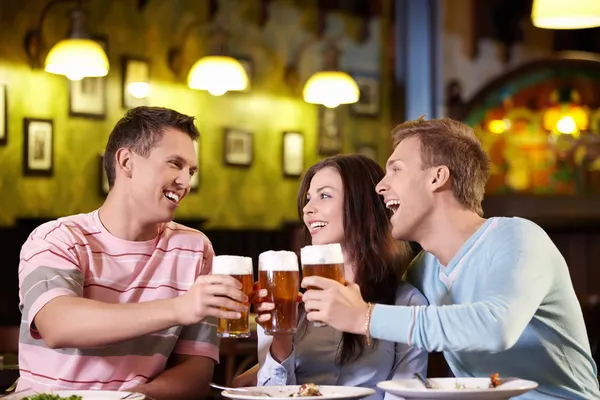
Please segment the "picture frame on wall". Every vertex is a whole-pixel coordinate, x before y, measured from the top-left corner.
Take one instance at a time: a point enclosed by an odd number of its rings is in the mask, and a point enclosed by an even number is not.
[[[110,189],[108,177],[105,170],[104,165],[104,154],[100,152],[98,159],[98,164],[99,170],[98,174],[99,178],[99,193],[101,197],[106,197],[108,194]]]
[[[334,108],[330,108],[323,106],[318,106],[318,154],[322,156],[330,156],[338,154],[342,151],[342,147],[343,135],[341,121],[340,111],[338,107]]]
[[[190,192],[193,193],[197,192],[199,190],[200,172],[200,159],[199,152],[200,148],[199,141],[200,139],[194,141],[194,146],[197,159],[198,170],[196,172],[191,178],[190,181]]]
[[[233,55],[231,56],[240,62],[244,68],[248,77],[248,83],[247,88],[239,92],[247,93],[245,92],[250,92],[253,84],[254,78],[254,62],[251,56],[245,55]]]
[[[80,117],[96,119],[105,119],[106,115],[106,77],[89,77],[76,81],[68,80],[69,102],[69,115],[73,117]],[[106,38],[92,38],[99,43],[107,53],[108,41]]]
[[[122,107],[126,109],[134,108],[140,106],[145,106],[149,104],[150,82],[150,65],[148,61],[144,59],[125,56],[122,60]]]
[[[287,178],[297,178],[301,176],[304,168],[304,138],[303,133],[291,131],[289,132],[283,132],[282,145],[282,164],[283,176]]]
[[[224,132],[223,153],[223,159],[225,165],[241,167],[250,167],[253,160],[253,137],[252,133],[241,129],[233,128],[225,128]]]
[[[7,92],[7,86],[4,84],[0,84],[0,145],[6,145],[8,137],[8,115]]]
[[[23,126],[24,127],[23,164],[23,174],[26,176],[52,176],[54,164],[54,140],[53,121],[48,119],[25,118]]]
[[[360,74],[352,74],[359,88],[360,93],[358,102],[350,105],[351,114],[358,116],[376,117],[380,114],[381,102],[381,87],[380,78],[374,75]]]
[[[357,153],[365,156],[375,161],[377,161],[377,148],[374,144],[366,143],[359,143],[356,147],[356,151]]]

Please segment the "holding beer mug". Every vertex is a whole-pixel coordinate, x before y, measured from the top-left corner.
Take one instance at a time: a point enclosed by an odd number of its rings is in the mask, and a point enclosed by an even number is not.
[[[377,382],[393,379],[412,379],[415,372],[427,374],[428,351],[384,340],[378,341],[363,334],[350,334],[339,331],[330,326],[317,327],[306,321],[322,321],[328,317],[326,311],[331,303],[346,301],[336,295],[349,290],[360,291],[365,301],[388,305],[425,305],[427,300],[414,288],[400,279],[411,259],[410,248],[407,242],[396,242],[392,236],[390,218],[392,214],[375,190],[375,186],[386,174],[375,161],[363,156],[353,154],[332,157],[318,163],[306,172],[298,196],[298,212],[304,223],[305,245],[300,254],[305,284],[312,287],[303,294],[299,310],[298,330],[294,335],[265,335],[261,329],[257,330],[259,363],[236,379],[235,386],[294,385],[313,383],[329,385],[375,387]],[[271,316],[275,305],[266,300],[257,305],[257,322],[264,326]],[[367,316],[366,312],[350,316],[354,320],[361,321],[364,327]],[[378,392],[367,400],[388,400],[382,392]],[[262,299],[266,294],[264,288],[255,296]],[[334,289],[319,290],[321,286]]]
[[[262,324],[266,335],[271,335],[274,333],[281,334],[292,334],[296,332],[298,315],[299,270],[297,257],[295,253],[290,251],[267,251],[259,254],[259,283],[260,289],[266,289],[268,294],[261,301],[266,301],[274,304],[271,318]]]
[[[212,275],[228,275],[238,280],[242,285],[242,290],[250,299],[253,289],[253,268],[252,259],[248,257],[221,255],[213,258]],[[248,312],[241,312],[241,319],[226,319],[220,318],[218,322],[217,336],[221,337],[238,338],[246,338],[250,336]]]
[[[312,245],[305,246],[301,250],[301,257],[303,277],[314,276],[318,276],[334,280],[345,285],[345,274],[342,249],[340,243],[332,243],[334,244]],[[327,325],[316,321],[312,323],[316,327],[322,327]],[[306,289],[316,289],[318,288],[310,287]]]

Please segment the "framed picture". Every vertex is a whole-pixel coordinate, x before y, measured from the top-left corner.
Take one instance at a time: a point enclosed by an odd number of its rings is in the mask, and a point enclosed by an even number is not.
[[[52,176],[53,172],[53,120],[24,118],[24,144],[23,171],[24,175],[35,176]]]
[[[319,106],[318,115],[318,154],[322,156],[329,156],[337,154],[342,151],[342,140],[343,136],[342,132],[340,112],[338,107],[334,108],[328,108],[324,106]]]
[[[357,145],[356,148],[357,153],[365,156],[370,158],[375,161],[377,161],[377,149],[375,145],[373,144],[369,144],[363,143]]]
[[[240,92],[250,92],[254,78],[254,64],[253,60],[250,56],[242,55],[233,55],[232,57],[240,62],[244,68],[248,77],[248,84],[245,90]]]
[[[123,57],[122,62],[122,104],[123,108],[128,109],[148,105],[149,101],[150,85],[150,66],[147,60],[128,57]]]
[[[375,117],[379,115],[380,111],[381,96],[380,81],[379,77],[366,75],[360,75],[358,74],[353,76],[359,88],[360,94],[358,102],[350,105],[350,110],[354,115]]]
[[[283,132],[282,149],[282,168],[284,177],[297,178],[301,176],[304,168],[304,138],[301,132]]]
[[[198,170],[192,177],[190,181],[190,193],[197,192],[199,187],[200,167],[199,146],[199,142],[200,138],[198,140],[194,141],[195,152],[196,154],[198,166]]]
[[[8,116],[7,93],[7,86],[3,84],[0,84],[0,145],[6,145],[8,136]]]
[[[99,192],[101,197],[105,197],[109,192],[110,189],[109,184],[108,177],[105,170],[104,165],[104,155],[105,154],[101,153],[98,158],[99,160]]]
[[[89,77],[76,81],[69,80],[68,86],[69,88],[69,115],[75,117],[81,117],[99,119],[104,119],[106,115],[106,77]],[[107,39],[103,38],[94,38],[107,52],[108,43]]]
[[[253,142],[252,133],[240,129],[232,128],[225,128],[224,135],[223,154],[224,164],[232,166],[248,167],[252,164],[253,158]]]

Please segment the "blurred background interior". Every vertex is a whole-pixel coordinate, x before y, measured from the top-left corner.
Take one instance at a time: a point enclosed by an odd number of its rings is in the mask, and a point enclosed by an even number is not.
[[[472,125],[492,160],[492,172],[484,205],[486,216],[523,216],[544,226],[566,259],[583,309],[596,363],[599,359],[600,328],[598,298],[600,291],[600,27],[600,1],[592,0],[264,0],[0,0],[0,280],[0,352],[7,367],[16,363],[19,320],[17,271],[20,246],[36,225],[61,216],[90,211],[100,206],[108,190],[101,164],[103,148],[113,126],[127,109],[139,105],[165,106],[196,116],[201,138],[197,149],[200,169],[191,193],[178,210],[177,221],[206,232],[218,254],[250,255],[256,261],[260,252],[270,249],[299,249],[300,243],[296,198],[302,172],[322,158],[339,153],[359,152],[383,164],[391,150],[389,131],[397,123],[423,115],[430,117],[450,116]],[[256,361],[255,337],[245,340],[224,340],[215,381],[225,384]],[[443,357],[433,354],[430,363],[430,376],[447,375]],[[0,375],[0,385],[10,385],[17,371],[6,368]]]

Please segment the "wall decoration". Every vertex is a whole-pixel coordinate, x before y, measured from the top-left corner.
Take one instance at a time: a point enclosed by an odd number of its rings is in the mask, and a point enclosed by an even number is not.
[[[284,177],[297,178],[301,176],[304,168],[304,138],[301,132],[283,132],[282,149],[282,168]]]
[[[254,78],[254,64],[253,60],[250,56],[242,55],[233,55],[232,57],[240,62],[244,68],[248,77],[248,84],[246,88],[240,92],[247,92],[251,91],[252,85]]]
[[[128,109],[148,105],[149,101],[150,85],[150,66],[147,60],[128,57],[123,57],[122,68],[122,104],[123,108]]]
[[[360,92],[359,101],[350,105],[351,112],[355,115],[360,116],[365,116],[374,117],[379,115],[381,104],[381,89],[379,77],[373,76],[357,74],[353,76],[359,88]]]
[[[363,155],[372,159],[372,160],[377,161],[377,150],[376,145],[372,144],[363,143],[356,145],[356,152],[359,154]]]
[[[7,86],[0,83],[0,145],[6,145],[8,137],[8,116],[7,93]]]
[[[224,162],[226,165],[235,166],[248,167],[252,164],[253,158],[253,146],[252,133],[240,129],[232,128],[226,128],[224,132],[223,155]]]
[[[101,197],[105,197],[109,192],[110,189],[109,184],[108,177],[105,170],[104,165],[104,156],[102,152],[99,156],[99,192],[101,196]]]
[[[68,80],[69,90],[69,115],[75,117],[81,117],[99,119],[104,119],[106,115],[106,77],[90,77],[75,81]],[[97,42],[101,44],[107,54],[108,42],[106,38],[94,38]]]
[[[337,154],[342,151],[342,137],[341,118],[339,114],[339,107],[333,108],[328,108],[324,106],[318,106],[318,154],[322,156],[329,156]]]
[[[24,144],[23,171],[24,175],[35,176],[52,176],[53,172],[53,138],[53,120],[24,118]]]
[[[190,182],[190,192],[192,193],[197,192],[199,187],[200,173],[200,165],[199,146],[200,148],[199,142],[200,138],[197,139],[199,140],[194,141],[194,146],[197,159],[198,167],[198,169],[195,174],[191,177]]]

